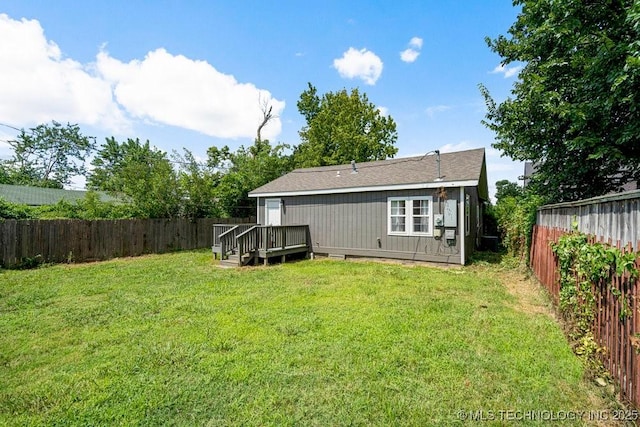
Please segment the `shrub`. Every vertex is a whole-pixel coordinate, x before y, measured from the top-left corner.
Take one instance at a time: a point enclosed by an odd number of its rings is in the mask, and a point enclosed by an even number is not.
[[[534,194],[528,194],[518,197],[510,196],[500,199],[494,210],[497,220],[499,229],[502,239],[502,243],[509,254],[521,260],[528,260],[528,255],[531,243],[532,231],[536,221],[536,216],[537,208],[542,204],[542,199],[538,196]]]

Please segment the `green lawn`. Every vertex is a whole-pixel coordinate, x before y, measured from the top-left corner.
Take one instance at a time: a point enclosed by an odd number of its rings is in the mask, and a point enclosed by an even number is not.
[[[180,253],[71,266],[62,265],[26,271],[0,271],[0,425],[36,425],[453,425],[464,424],[458,411],[484,411],[483,417],[499,418],[498,411],[585,411],[606,409],[597,389],[585,381],[582,367],[569,348],[556,322],[544,311],[521,308],[535,303],[506,290],[493,266],[444,269],[378,263],[307,261],[276,266],[227,270],[216,267],[209,252]],[[497,419],[483,425],[500,424]],[[547,421],[527,423],[545,425]]]

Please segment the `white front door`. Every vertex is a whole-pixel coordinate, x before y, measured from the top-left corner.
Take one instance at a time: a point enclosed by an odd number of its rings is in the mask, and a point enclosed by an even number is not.
[[[281,203],[280,199],[265,199],[265,225],[281,226]]]

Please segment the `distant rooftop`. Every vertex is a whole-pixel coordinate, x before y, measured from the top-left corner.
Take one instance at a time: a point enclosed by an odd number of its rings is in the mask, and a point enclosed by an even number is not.
[[[84,198],[88,191],[78,190],[53,189],[28,186],[0,184],[0,198],[5,200],[10,203],[34,206],[49,205],[55,204],[62,200],[73,203]],[[119,200],[103,192],[96,192],[103,202],[116,201]]]

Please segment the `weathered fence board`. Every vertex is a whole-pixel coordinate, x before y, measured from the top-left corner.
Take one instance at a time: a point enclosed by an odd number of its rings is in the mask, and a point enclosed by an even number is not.
[[[536,224],[550,228],[557,228],[565,230],[572,230],[572,224],[576,223],[578,230],[586,234],[595,236],[606,242],[609,238],[614,242],[620,241],[622,245],[626,246],[630,243],[636,250],[640,249],[636,245],[640,238],[640,189],[623,193],[615,194],[577,201],[543,206],[538,209]]]
[[[148,219],[98,220],[0,220],[0,266],[13,267],[36,258],[42,262],[78,262],[104,260],[116,257],[138,256],[144,254],[203,248],[211,247],[213,240],[213,224],[226,223],[251,223],[255,218],[237,219],[239,218],[225,219],[205,218],[196,220],[180,219]]]
[[[596,299],[596,316],[592,326],[593,333],[599,345],[606,350],[601,356],[602,362],[619,385],[622,397],[640,408],[640,356],[638,352],[636,334],[640,333],[640,316],[638,300],[638,280],[633,280],[627,275],[621,277],[612,272],[611,285],[601,283],[592,285]],[[534,229],[530,257],[530,265],[537,278],[547,289],[557,304],[560,290],[558,263],[552,252],[550,243],[555,242],[569,231],[562,229],[536,225]],[[640,241],[630,242],[623,244],[610,238],[603,239],[591,236],[591,242],[599,241],[617,246],[631,252],[640,246]],[[623,300],[629,301],[633,315],[620,319]],[[620,293],[620,297],[615,297],[610,287],[614,288]],[[640,256],[636,261],[636,268],[640,268]]]

